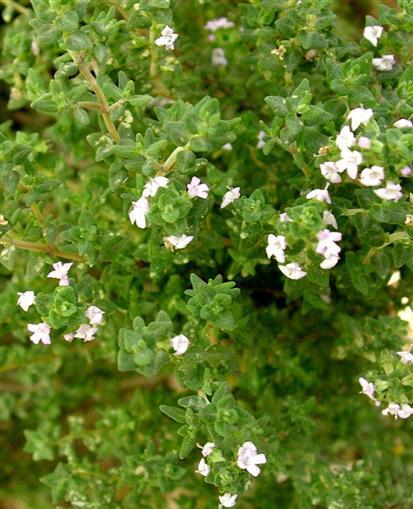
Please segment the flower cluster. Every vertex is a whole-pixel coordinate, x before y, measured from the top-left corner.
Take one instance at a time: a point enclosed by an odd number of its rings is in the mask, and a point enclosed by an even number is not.
[[[81,324],[74,333],[68,333],[64,334],[64,339],[69,342],[76,338],[82,339],[87,342],[95,339],[95,335],[98,329],[96,326],[101,324],[103,320],[105,312],[96,306],[92,305],[85,310],[85,315],[89,323]],[[48,323],[44,322],[34,324],[30,323],[27,326],[28,331],[32,333],[30,339],[33,343],[37,344],[41,343],[45,345],[51,344],[50,334],[52,329]],[[49,273],[46,277],[59,279],[59,286],[69,286],[68,272],[73,264],[69,263],[64,264],[60,261],[52,265],[54,270]],[[36,297],[34,291],[28,290],[24,292],[18,292],[18,298],[17,303],[26,313],[32,305],[36,303]]]
[[[250,441],[246,441],[240,446],[237,452],[237,465],[241,470],[245,470],[254,477],[257,477],[261,471],[258,465],[266,464],[267,460],[266,457],[263,453],[258,454],[257,449],[254,443]],[[207,442],[204,446],[200,446],[202,457],[197,468],[196,472],[205,477],[209,475],[211,469],[207,462],[206,458],[213,454],[215,452],[216,459],[223,460],[221,452],[216,449],[215,443],[211,442]],[[219,496],[220,507],[234,507],[236,503],[237,494],[224,493],[226,494]]]

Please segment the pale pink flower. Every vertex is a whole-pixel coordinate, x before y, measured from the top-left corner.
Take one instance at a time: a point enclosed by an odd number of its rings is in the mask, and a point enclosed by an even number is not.
[[[411,352],[405,351],[400,351],[396,353],[398,354],[400,358],[402,363],[407,365],[408,364],[413,364],[413,355]]]
[[[175,353],[174,355],[180,355],[184,354],[187,350],[190,344],[189,340],[185,335],[181,334],[171,338],[170,343],[172,348],[174,349]]]
[[[98,325],[102,322],[103,318],[103,314],[106,313],[96,306],[89,306],[85,312],[85,316],[88,318],[91,325]]]
[[[188,194],[191,198],[199,197],[200,198],[205,199],[208,197],[209,189],[208,185],[201,183],[200,179],[198,177],[194,176],[191,181],[187,186]]]
[[[373,191],[379,197],[384,200],[394,201],[396,202],[404,195],[401,191],[401,186],[392,182],[388,181],[385,188],[381,188]]]
[[[58,262],[52,265],[54,270],[50,272],[47,276],[48,278],[52,278],[59,279],[59,286],[69,286],[68,273],[73,263],[66,263]]]
[[[158,46],[163,46],[167,49],[169,50],[173,50],[174,48],[174,43],[178,37],[178,34],[175,33],[171,27],[170,29],[169,25],[165,26],[161,33],[161,36],[155,40],[155,44]]]
[[[286,265],[279,265],[279,269],[284,275],[290,279],[297,280],[302,278],[306,276],[307,272],[303,271],[298,263],[294,262],[292,262]]]
[[[198,473],[205,477],[209,474],[210,470],[210,468],[206,462],[204,458],[202,458],[199,463],[196,472]]]
[[[386,72],[391,70],[393,67],[395,63],[395,57],[392,55],[384,55],[383,57],[379,58],[373,58],[372,62],[374,67],[378,70]]]
[[[341,181],[340,171],[338,167],[335,162],[330,161],[320,164],[320,168],[321,172],[325,179],[331,183],[340,183]]]
[[[264,454],[257,454],[257,449],[254,443],[247,441],[240,447],[238,451],[237,464],[239,468],[247,470],[252,476],[257,477],[260,473],[260,469],[257,465],[265,464],[267,460]]]
[[[329,193],[326,189],[317,189],[310,191],[306,196],[307,199],[314,199],[318,201],[323,201],[329,204],[331,204],[331,199]]]
[[[86,342],[91,341],[95,339],[94,335],[95,335],[98,329],[88,324],[81,324],[77,330],[74,335],[75,338],[79,338],[84,340],[84,342]]]
[[[185,235],[177,236],[172,235],[167,237],[163,238],[165,246],[169,249],[183,249],[192,241],[194,237]]]
[[[383,167],[377,166],[372,166],[371,168],[367,168],[363,169],[360,175],[360,181],[363,185],[368,186],[379,186],[382,182],[385,176]]]
[[[379,25],[375,25],[371,26],[366,26],[363,32],[363,37],[367,40],[374,46],[376,47],[379,40],[383,32],[383,27]]]
[[[361,124],[366,125],[373,116],[373,111],[371,108],[365,109],[361,107],[360,108],[356,108],[350,111],[347,118],[351,121],[351,128],[354,132]]]
[[[48,346],[51,343],[50,338],[50,334],[51,328],[46,322],[42,322],[37,324],[28,324],[27,327],[28,331],[34,333],[30,336],[30,340],[34,343],[37,344],[40,342]]]
[[[17,303],[23,310],[27,312],[31,305],[35,304],[35,294],[33,291],[29,290],[28,291],[22,292],[17,292],[19,296]]]
[[[240,187],[237,187],[233,188],[228,188],[229,190],[224,194],[221,205],[221,209],[226,207],[234,201],[240,198]]]
[[[268,234],[268,241],[266,249],[266,253],[268,258],[274,257],[278,261],[276,262],[284,263],[285,259],[285,255],[284,251],[285,251],[287,245],[285,237],[281,235],[277,236],[273,234]]]

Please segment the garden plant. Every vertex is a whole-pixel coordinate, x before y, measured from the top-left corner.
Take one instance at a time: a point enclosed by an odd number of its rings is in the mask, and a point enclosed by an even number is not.
[[[413,509],[413,1],[239,0],[1,0],[0,205],[0,272],[1,484],[1,509],[224,509]]]

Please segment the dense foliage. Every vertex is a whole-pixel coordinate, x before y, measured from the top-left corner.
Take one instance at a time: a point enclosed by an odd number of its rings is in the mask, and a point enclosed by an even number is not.
[[[413,507],[413,353],[413,177],[413,2],[400,0],[397,6],[377,5],[357,27],[356,12],[330,0],[33,0],[29,3],[3,0],[1,84],[8,110],[0,125],[1,199],[0,205],[1,347],[0,354],[2,438],[2,493],[9,507],[109,509],[208,509],[227,507],[267,509],[407,509]]]

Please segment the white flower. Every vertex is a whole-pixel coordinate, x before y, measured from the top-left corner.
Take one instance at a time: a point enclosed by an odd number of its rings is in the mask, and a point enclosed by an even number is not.
[[[338,263],[339,259],[339,255],[341,248],[335,243],[342,239],[342,234],[339,232],[331,232],[327,229],[324,229],[317,234],[318,241],[316,252],[326,258],[320,263],[320,267],[324,269],[330,269]]]
[[[173,50],[174,48],[174,43],[177,38],[178,38],[178,34],[174,33],[173,29],[171,28],[167,25],[162,31],[160,37],[155,40],[155,44],[158,46],[163,46],[167,49],[169,50]]]
[[[359,138],[358,142],[358,146],[363,149],[369,149],[371,146],[371,140],[367,137],[363,136]]]
[[[381,71],[390,71],[393,67],[395,63],[395,59],[393,55],[384,55],[383,57],[379,58],[373,58],[372,62],[374,67],[378,70]]]
[[[337,222],[335,217],[331,211],[325,210],[323,213],[323,221],[326,226],[330,225],[334,227],[336,230],[338,227]]]
[[[363,157],[361,153],[357,151],[352,151],[348,149],[341,150],[341,155],[342,159],[337,162],[337,166],[340,172],[347,171],[349,178],[354,179],[357,177],[358,167],[363,161]]]
[[[403,195],[401,191],[401,186],[398,184],[393,183],[388,181],[385,188],[381,188],[373,191],[375,194],[382,199],[387,200],[392,200],[397,202]]]
[[[48,346],[51,343],[50,338],[50,331],[51,331],[50,327],[46,322],[42,322],[37,324],[28,324],[27,327],[28,331],[34,333],[30,336],[30,340],[34,343],[37,344],[40,342]]]
[[[201,183],[200,179],[198,177],[194,176],[191,181],[187,186],[188,194],[191,198],[199,197],[200,198],[205,199],[208,197],[209,189],[208,185]]]
[[[204,458],[202,458],[199,463],[196,472],[198,473],[205,477],[209,474],[210,470],[210,468],[206,462]]]
[[[193,236],[181,235],[180,237],[172,235],[167,237],[163,238],[165,246],[170,249],[183,249],[192,241],[194,237]]]
[[[413,126],[413,122],[407,119],[400,119],[394,123],[393,126],[397,128],[412,128]]]
[[[96,334],[97,330],[97,328],[92,326],[88,324],[81,324],[77,330],[74,335],[75,338],[79,338],[84,340],[84,342],[86,342],[91,341],[95,339],[94,335]]]
[[[382,27],[378,25],[375,25],[371,26],[366,26],[363,32],[363,37],[369,41],[372,45],[376,47],[379,40],[383,32],[383,27]]]
[[[207,22],[204,27],[207,30],[214,32],[220,29],[225,28],[223,29],[234,27],[234,23],[233,22],[228,20],[228,18],[224,17],[219,17],[221,18],[214,19]]]
[[[72,342],[74,338],[74,334],[72,333],[66,333],[68,334],[64,334],[64,336],[63,336],[66,341],[71,342]]]
[[[189,340],[185,335],[181,334],[171,338],[170,343],[172,348],[174,349],[175,353],[174,355],[180,355],[184,354],[187,350],[189,346]]]
[[[323,269],[328,270],[332,268],[337,264],[339,260],[339,256],[337,255],[329,255],[331,256],[327,256],[320,264],[320,267]]]
[[[232,151],[233,149],[233,147],[231,143],[227,143],[222,146],[222,149],[228,151]]]
[[[229,508],[231,508],[235,506],[237,497],[237,493],[232,495],[228,493],[227,493],[219,497],[220,505],[220,507]]]
[[[320,168],[321,172],[325,179],[332,183],[339,183],[341,182],[340,171],[335,162],[327,162],[320,164]]]
[[[292,222],[291,218],[289,217],[287,213],[280,213],[279,218],[280,222]]]
[[[149,210],[149,205],[148,201],[146,197],[142,197],[138,200],[132,202],[132,209],[129,213],[129,217],[132,224],[137,224],[135,225],[142,229],[146,228],[146,216]]]
[[[27,312],[31,305],[35,304],[35,294],[33,291],[29,290],[22,293],[23,292],[17,292],[19,296],[17,303],[23,310]]]
[[[383,167],[377,166],[373,166],[370,168],[366,168],[362,170],[360,177],[360,181],[363,185],[368,186],[379,186],[382,182],[384,178],[384,171]]]
[[[413,354],[410,352],[404,351],[400,351],[396,354],[399,355],[403,364],[413,364]]]
[[[85,312],[85,316],[88,318],[91,325],[98,325],[102,322],[103,318],[103,314],[106,313],[96,306],[89,306]]]
[[[382,410],[382,414],[385,415],[392,415],[396,417],[397,418],[399,410],[400,410],[400,405],[395,403],[390,403],[386,409]]]
[[[413,407],[407,404],[402,404],[400,410],[399,409],[397,416],[403,419],[409,418],[412,414],[413,416]]]
[[[401,406],[398,404],[394,403],[390,403],[387,408],[382,411],[383,416],[384,415],[391,415],[395,416],[396,420],[399,417],[403,419],[409,418],[413,413],[413,407],[407,404],[402,404]]]
[[[266,134],[265,131],[260,130],[257,135],[258,141],[256,145],[256,148],[260,149],[264,147],[265,145],[265,138]]]
[[[260,468],[256,465],[265,464],[267,460],[264,454],[257,454],[257,449],[255,445],[251,442],[247,441],[240,447],[238,451],[237,464],[239,468],[246,470],[252,475],[256,478],[260,473]]]
[[[207,442],[203,447],[202,445],[202,450],[201,452],[204,457],[206,457],[210,455],[215,447],[215,444],[212,442]]]
[[[368,122],[373,116],[373,112],[371,108],[366,109],[362,108],[356,108],[351,110],[347,117],[351,122],[351,128],[354,132],[361,124],[366,125]]]
[[[338,255],[342,249],[335,243],[342,240],[342,234],[339,232],[330,232],[327,228],[317,233],[318,244],[316,250],[317,253],[327,257],[333,254]]]
[[[373,383],[370,383],[365,379],[361,377],[358,379],[362,389],[360,392],[361,394],[365,394],[366,396],[372,400],[377,404],[378,402],[374,395],[375,387]]]
[[[226,207],[234,201],[240,198],[240,187],[237,187],[233,188],[228,188],[229,190],[224,194],[221,205],[221,209]]]
[[[224,50],[221,48],[214,48],[212,51],[212,64],[216,66],[227,66],[228,62],[226,58]]]
[[[53,265],[54,270],[50,272],[47,276],[48,278],[52,278],[59,279],[59,286],[67,286],[69,285],[68,276],[68,272],[73,264],[74,263],[66,263],[58,262],[54,264]]]
[[[355,143],[355,138],[349,127],[350,126],[344,126],[341,130],[339,134],[336,139],[336,145],[342,150],[349,148]]]
[[[161,176],[157,176],[155,177],[150,179],[145,185],[142,193],[142,197],[146,198],[150,197],[154,197],[159,189],[159,188],[163,187],[167,187],[169,180],[167,177]]]
[[[279,268],[282,273],[287,277],[291,279],[296,280],[300,279],[306,276],[307,272],[303,271],[298,263],[294,262],[293,262],[286,265],[279,265]]]
[[[400,271],[396,271],[394,272],[393,272],[387,283],[388,286],[397,286],[399,281],[400,281],[401,277]]]
[[[323,201],[327,203],[331,204],[331,199],[327,189],[316,189],[311,191],[306,195],[307,200],[308,199],[315,199],[319,201]]]
[[[287,246],[285,237],[281,235],[277,236],[273,234],[268,234],[268,243],[266,249],[266,253],[269,260],[273,256],[278,262],[283,263],[285,262],[285,254],[284,252]]]

